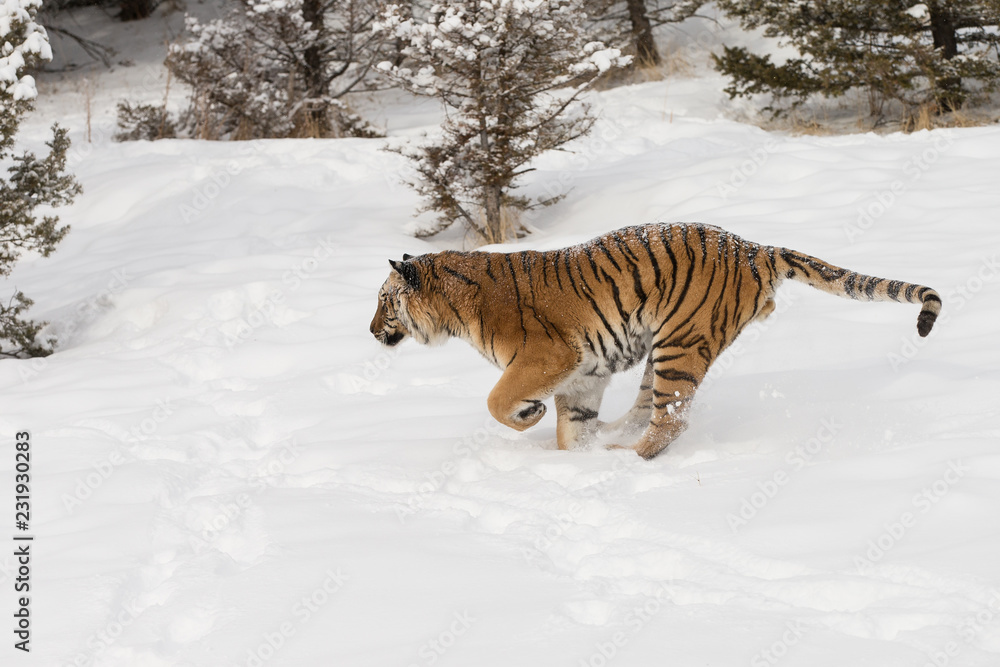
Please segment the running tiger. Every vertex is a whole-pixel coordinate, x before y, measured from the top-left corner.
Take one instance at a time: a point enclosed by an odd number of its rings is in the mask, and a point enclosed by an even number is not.
[[[567,449],[603,427],[614,430],[642,425],[646,427],[633,449],[647,460],[658,454],[686,428],[687,408],[712,363],[751,321],[764,319],[775,309],[774,292],[784,279],[793,279],[838,296],[867,301],[896,301],[923,305],[916,321],[919,336],[928,336],[942,305],[939,294],[929,287],[859,274],[792,250],[755,244],[716,227],[699,224],[652,224],[621,229],[562,250],[503,253],[447,251],[388,261],[393,269],[380,290],[378,307],[369,331],[382,343],[393,347],[409,335],[422,344],[438,344],[452,336],[464,339],[504,372],[488,397],[488,409],[499,422],[520,431],[535,425],[547,411],[543,401],[554,395],[559,449]],[[610,425],[598,422],[598,411],[610,377],[646,359],[638,400],[626,415]]]

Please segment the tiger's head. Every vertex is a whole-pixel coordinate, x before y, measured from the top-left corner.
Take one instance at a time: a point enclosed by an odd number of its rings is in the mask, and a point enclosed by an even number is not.
[[[402,262],[389,259],[389,263],[393,270],[380,289],[378,297],[378,307],[369,329],[377,340],[387,346],[395,346],[404,340],[410,333],[405,316],[404,300],[407,293],[419,288],[419,278],[413,265],[408,262],[409,256],[405,254]]]
[[[387,346],[395,346],[409,336],[423,344],[437,344],[447,338],[447,333],[440,331],[432,291],[423,284],[420,271],[410,255],[404,254],[403,261],[389,260],[392,271],[380,289],[377,309],[369,329],[377,340]]]

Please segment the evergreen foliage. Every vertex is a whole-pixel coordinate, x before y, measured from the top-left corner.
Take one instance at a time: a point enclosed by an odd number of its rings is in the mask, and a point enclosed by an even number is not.
[[[447,111],[441,138],[423,145],[406,147],[399,151],[413,161],[420,178],[410,185],[427,200],[425,210],[437,212],[437,223],[421,233],[430,236],[460,220],[485,243],[499,242],[518,232],[517,213],[546,203],[511,194],[533,158],[587,133],[594,121],[585,106],[574,110],[574,104],[600,73],[630,62],[617,50],[587,39],[581,27],[584,14],[576,0],[449,0],[432,7],[429,16],[421,20],[410,15],[410,6],[390,5],[375,30],[400,42],[403,63],[381,62],[377,68],[409,92],[439,98]]]
[[[174,118],[163,105],[135,103],[123,101],[117,105],[117,119],[118,131],[112,136],[116,142],[144,140],[151,141],[168,138],[174,138],[176,134],[176,128]]]
[[[859,87],[867,92],[870,114],[880,118],[888,101],[897,101],[909,108],[932,104],[938,112],[959,108],[974,91],[988,92],[994,90],[1000,80],[998,53],[1000,46],[1000,0],[928,0],[920,4],[907,0],[806,0],[794,3],[777,0],[719,0],[719,6],[748,29],[763,28],[765,34],[795,48],[802,55],[780,64],[740,47],[725,47],[724,54],[715,57],[717,69],[733,78],[726,91],[731,97],[770,93],[775,101],[766,108],[779,113],[785,101],[794,107],[816,92],[832,98]]]
[[[0,40],[4,43],[0,63],[0,161],[9,162],[8,179],[0,181],[0,277],[8,276],[17,260],[26,252],[34,252],[47,257],[68,231],[68,226],[58,226],[58,217],[47,215],[36,219],[35,208],[42,205],[58,206],[70,203],[81,190],[80,186],[65,170],[69,140],[65,129],[54,126],[48,154],[41,160],[30,152],[14,155],[15,134],[24,115],[32,109],[31,101],[37,96],[34,79],[24,71],[39,61],[52,59],[46,31],[34,21],[41,0],[10,0],[0,6]],[[39,342],[35,339],[44,324],[24,319],[24,313],[33,303],[18,290],[5,304],[0,301],[0,356],[41,356],[51,353],[50,342]]]

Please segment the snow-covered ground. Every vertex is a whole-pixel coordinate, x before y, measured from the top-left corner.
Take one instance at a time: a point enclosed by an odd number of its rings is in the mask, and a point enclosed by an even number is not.
[[[73,168],[86,192],[60,216],[74,228],[50,259],[25,259],[1,289],[22,288],[62,342],[48,359],[0,362],[0,499],[13,515],[14,433],[28,428],[32,438],[32,656],[4,645],[0,664],[102,666],[205,665],[494,666],[801,665],[806,667],[996,665],[1000,655],[1000,357],[999,127],[880,136],[788,137],[734,122],[715,74],[618,88],[591,97],[603,118],[573,152],[546,156],[525,184],[529,193],[570,191],[566,199],[529,220],[536,232],[512,247],[555,248],[622,226],[658,220],[712,222],[757,242],[788,246],[859,271],[931,285],[944,295],[944,310],[930,338],[915,336],[916,307],[841,301],[795,283],[784,287],[778,313],[747,332],[719,362],[698,395],[688,431],[652,462],[621,451],[556,451],[553,411],[534,429],[518,434],[493,422],[484,400],[500,374],[463,343],[382,349],[367,331],[389,258],[461,245],[457,234],[427,243],[407,235],[417,198],[397,181],[407,166],[379,140],[113,143],[101,132],[87,145],[78,95],[45,97],[24,136],[37,144],[56,118],[73,129]],[[0,608],[11,623],[16,575],[13,542],[0,551]],[[601,414],[614,417],[632,405],[639,379],[633,372],[614,381]]]

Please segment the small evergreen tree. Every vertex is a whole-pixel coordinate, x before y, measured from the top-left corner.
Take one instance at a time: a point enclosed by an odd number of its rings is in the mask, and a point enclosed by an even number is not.
[[[0,5],[0,41],[4,45],[0,57],[0,161],[10,162],[8,180],[0,180],[0,278],[9,275],[15,262],[26,252],[36,252],[47,257],[68,231],[68,226],[58,227],[58,218],[49,215],[36,220],[34,209],[40,205],[58,206],[68,203],[82,190],[73,178],[65,173],[66,155],[69,145],[66,131],[54,125],[49,154],[39,161],[32,153],[14,154],[15,135],[22,117],[32,109],[32,101],[37,95],[34,78],[24,71],[41,60],[50,60],[52,56],[46,32],[34,19],[42,0],[16,0]],[[23,318],[23,314],[33,302],[17,290],[6,303],[0,302],[0,356],[43,356],[51,352],[50,342],[38,342],[36,338],[43,325]]]
[[[113,140],[121,142],[142,140],[151,141],[176,137],[176,128],[173,118],[164,105],[134,103],[123,101],[117,105],[117,117],[118,131],[112,136]]]
[[[379,40],[370,27],[376,16],[376,0],[242,0],[229,16],[205,24],[189,16],[187,26],[193,40],[171,47],[166,63],[172,74],[192,87],[191,104],[184,116],[189,133],[200,138],[226,138],[235,139],[356,135],[371,136],[374,131],[357,116],[350,114],[340,98],[360,87],[379,54]]]
[[[939,110],[954,110],[965,101],[970,91],[967,81],[975,81],[982,91],[992,91],[1000,80],[997,56],[1000,45],[1000,2],[996,0],[928,0],[918,4],[910,0],[807,0],[793,3],[776,0],[719,0],[719,6],[746,28],[763,28],[766,36],[778,38],[796,48],[802,55],[779,65],[744,48],[725,47],[724,55],[715,57],[717,69],[733,78],[726,90],[731,97],[770,92],[776,102],[767,108],[775,112],[786,99],[795,106],[816,92],[834,98],[856,87],[867,91],[871,115],[880,116],[887,100],[896,100],[909,107],[932,104]]]
[[[433,235],[460,219],[486,243],[499,242],[511,235],[515,214],[543,203],[511,194],[519,177],[530,170],[528,163],[540,153],[558,147],[588,132],[594,120],[585,108],[572,115],[570,109],[599,73],[628,64],[629,58],[599,42],[587,42],[580,27],[585,16],[576,0],[448,0],[434,6],[425,21],[411,17],[409,6],[389,5],[375,30],[402,43],[403,65],[383,62],[377,67],[409,92],[440,98],[447,112],[442,137],[435,142],[400,150],[415,163],[420,180],[410,185],[428,201],[425,210],[438,212],[437,224],[420,235]]]

